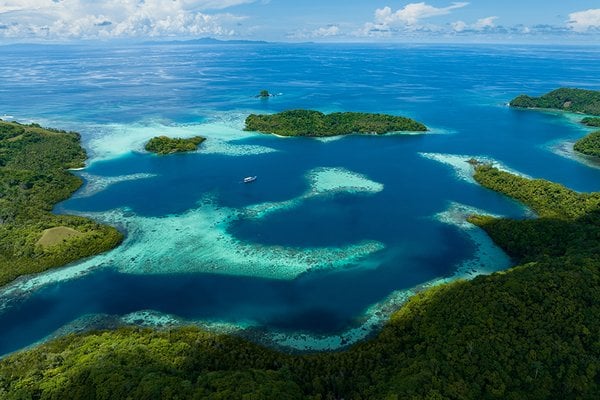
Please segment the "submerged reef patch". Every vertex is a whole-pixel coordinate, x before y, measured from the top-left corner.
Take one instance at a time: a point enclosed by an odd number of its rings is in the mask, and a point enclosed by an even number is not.
[[[500,216],[492,214],[480,209],[452,201],[446,210],[435,215],[434,218],[443,223],[455,226],[467,234],[469,238],[476,246],[476,252],[473,258],[464,261],[458,268],[453,276],[437,282],[442,283],[462,278],[472,278],[478,275],[491,273],[509,268],[511,265],[511,260],[491,239],[483,230],[467,221],[468,217],[474,215],[488,215],[496,218],[500,218]]]
[[[419,153],[422,157],[433,160],[452,167],[456,176],[460,179],[470,183],[477,184],[473,177],[475,170],[475,164],[479,163],[490,164],[499,169],[525,178],[532,178],[528,176],[512,169],[490,157],[484,156],[461,155],[440,153],[427,153],[423,152]]]
[[[547,149],[555,154],[560,156],[580,163],[592,168],[600,169],[600,160],[596,157],[586,155],[575,151],[573,147],[576,141],[574,140],[563,140],[556,142],[552,142],[546,145]]]
[[[275,330],[265,330],[253,321],[238,321],[234,322],[187,319],[153,310],[142,310],[122,316],[104,316],[106,326],[121,325],[133,325],[145,327],[164,328],[193,325],[215,333],[235,334],[269,346],[300,351],[318,351],[337,350],[352,345],[374,333],[386,323],[394,312],[412,296],[422,290],[459,279],[470,279],[482,274],[488,274],[511,267],[511,260],[489,237],[484,231],[467,221],[467,217],[474,214],[495,216],[477,208],[458,203],[451,202],[446,210],[436,214],[432,218],[446,224],[455,226],[466,234],[476,247],[475,254],[469,259],[462,261],[451,276],[437,278],[412,288],[394,291],[383,300],[369,307],[358,317],[355,325],[346,330],[333,334],[317,334],[305,332],[286,332]],[[90,329],[97,327],[99,317],[90,319]],[[70,324],[73,331],[79,331],[83,328],[80,322],[76,324]],[[62,328],[61,334],[68,333],[68,328]],[[58,336],[54,333],[51,337]]]
[[[374,193],[383,190],[383,185],[369,180],[362,175],[340,168],[317,168],[309,172],[306,177],[309,188],[305,194],[287,201],[262,203],[239,209],[218,206],[209,195],[201,200],[198,207],[183,214],[164,217],[144,217],[132,215],[125,210],[117,210],[95,216],[103,220],[124,228],[129,232],[129,237],[124,243],[118,258],[130,261],[117,265],[121,272],[150,274],[163,273],[214,273],[282,279],[292,279],[301,274],[312,270],[338,268],[349,265],[370,254],[383,249],[385,245],[376,241],[363,241],[342,247],[298,248],[265,245],[241,241],[229,233],[228,228],[233,221],[242,218],[261,218],[271,213],[296,207],[309,198],[342,192],[353,193]]]
[[[158,176],[157,174],[145,173],[140,173],[116,176],[108,176],[110,177],[92,175],[86,172],[75,173],[85,180],[86,184],[71,197],[74,198],[80,198],[89,197],[102,191],[103,191],[113,184],[135,180],[153,178]]]
[[[255,133],[243,131],[243,116],[234,116],[229,118],[219,117],[209,118],[206,122],[182,125],[165,123],[164,121],[147,121],[134,124],[111,124],[94,127],[91,131],[91,137],[86,143],[91,152],[91,161],[112,159],[126,154],[132,151],[143,151],[146,142],[154,136],[159,135],[186,138],[190,138],[200,134],[207,139],[203,144],[202,154],[219,154],[236,156],[262,154],[277,151],[271,148],[255,145],[246,145],[238,141],[260,135]]]
[[[366,240],[340,247],[299,248],[265,245],[241,241],[227,231],[231,223],[241,218],[261,218],[270,213],[299,206],[305,200],[318,196],[326,196],[341,192],[352,193],[373,194],[383,190],[383,185],[370,180],[363,175],[341,168],[315,168],[306,174],[308,189],[303,195],[286,201],[262,203],[238,209],[219,206],[209,195],[198,201],[198,207],[181,214],[162,217],[147,217],[139,216],[126,209],[118,209],[105,212],[84,214],[119,227],[129,233],[122,245],[111,251],[77,263],[39,275],[26,277],[0,289],[0,299],[7,301],[2,303],[1,310],[7,305],[11,297],[29,292],[50,283],[75,279],[96,269],[111,266],[122,272],[136,274],[209,273],[261,277],[275,279],[291,279],[310,271],[348,267],[369,255],[384,249],[384,244],[378,241]]]

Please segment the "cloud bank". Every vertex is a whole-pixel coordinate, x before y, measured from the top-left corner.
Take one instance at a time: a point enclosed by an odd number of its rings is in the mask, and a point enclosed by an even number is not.
[[[569,28],[577,32],[585,32],[591,30],[600,30],[600,9],[591,9],[583,11],[575,12],[570,14],[568,24]]]
[[[517,37],[539,38],[566,37],[573,38],[596,37],[600,32],[600,9],[592,9],[570,13],[569,18],[563,25],[537,24],[528,26],[523,24],[511,25],[497,25],[499,17],[493,15],[480,18],[470,23],[460,19],[450,23],[446,17],[445,22],[439,23],[440,19],[435,20],[434,17],[446,16],[454,13],[472,4],[465,2],[455,2],[443,7],[436,7],[424,2],[407,4],[395,11],[389,5],[375,10],[373,19],[351,33],[345,32],[338,32],[339,36],[347,35],[357,37],[384,38],[406,38],[410,39],[427,38],[477,37],[484,38],[508,38],[512,40]]]
[[[456,21],[451,24],[452,29],[456,32],[475,31],[493,30],[496,26],[495,21],[499,18],[496,16],[491,16],[479,19],[473,24],[468,24],[463,21]]]
[[[511,41],[518,37],[535,38],[544,41],[561,37],[571,39],[593,41],[600,38],[600,9],[565,10],[562,23],[510,24],[510,18],[502,13],[502,22],[495,14],[493,6],[482,7],[476,2],[457,1],[435,6],[424,1],[405,3],[398,8],[383,4],[372,11],[371,17],[348,22],[343,12],[329,17],[337,19],[326,25],[322,19],[299,15],[279,14],[276,23],[272,23],[270,0],[0,0],[0,40],[59,40],[172,37],[229,36],[268,40],[319,40],[328,41],[394,39],[406,40],[462,38],[468,37],[498,40],[507,39]],[[251,18],[233,13],[229,8],[250,3],[260,12],[247,11]],[[482,10],[481,18],[471,17],[478,6]],[[472,20],[463,19],[468,14]],[[343,3],[339,0],[342,12]]]
[[[102,1],[81,0],[7,0],[0,3],[0,37],[27,38],[33,37],[54,39],[75,38],[148,37],[185,35],[194,36],[203,34],[224,35],[234,34],[234,28],[244,17],[226,13],[206,13],[205,10],[220,10],[241,4],[254,2],[254,0],[113,0]]]
[[[389,6],[375,10],[374,15],[374,21],[366,23],[363,28],[355,32],[355,36],[383,36],[387,37],[392,36],[394,32],[403,31],[436,30],[436,25],[423,25],[422,20],[428,19],[434,17],[450,14],[453,10],[462,8],[470,4],[466,2],[455,2],[446,7],[435,7],[423,2],[418,3],[410,3],[395,11]]]
[[[379,24],[391,26],[399,24],[404,25],[414,25],[418,24],[420,20],[437,16],[449,14],[453,10],[467,6],[470,3],[462,2],[454,3],[448,7],[438,8],[422,2],[420,3],[411,3],[400,9],[395,12],[388,6],[375,10],[375,22]]]

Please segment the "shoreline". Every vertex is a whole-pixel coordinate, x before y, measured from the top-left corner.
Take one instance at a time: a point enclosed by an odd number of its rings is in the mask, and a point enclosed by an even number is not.
[[[82,333],[96,329],[109,329],[131,326],[159,329],[182,328],[189,326],[194,326],[215,334],[231,334],[268,347],[288,353],[324,352],[341,350],[375,335],[389,320],[391,316],[416,294],[433,287],[450,283],[462,279],[470,279],[483,274],[489,274],[510,268],[512,263],[509,257],[479,228],[465,220],[472,213],[491,215],[482,210],[458,203],[450,202],[446,210],[429,217],[442,223],[452,225],[466,234],[475,245],[476,250],[473,256],[459,262],[451,276],[435,278],[410,288],[393,291],[381,301],[371,305],[363,313],[355,318],[361,322],[337,333],[323,335],[300,331],[290,332],[269,329],[251,321],[230,322],[221,320],[205,320],[187,319],[154,310],[141,310],[123,315],[94,314],[81,316],[58,329],[39,341],[26,348],[32,348],[38,345],[71,333]],[[105,262],[99,265],[94,265],[91,259],[86,268],[64,269],[62,278],[69,280],[78,278],[103,267],[103,264],[111,262],[108,253]],[[28,292],[39,287],[34,285],[16,292],[26,296]],[[0,297],[12,294],[0,291]],[[42,287],[49,283],[41,282]],[[0,355],[0,359],[9,355]],[[53,271],[60,276],[60,271]],[[21,349],[9,354],[25,350]]]
[[[596,157],[586,155],[575,151],[573,147],[578,139],[566,139],[563,140],[551,142],[543,146],[547,150],[557,155],[579,163],[588,167],[596,169],[600,169],[600,159]]]
[[[430,134],[436,134],[433,130],[429,129],[425,131],[392,131],[380,134],[372,132],[370,133],[365,133],[355,132],[343,134],[314,136],[308,135],[284,135],[268,132],[256,132],[262,135],[268,135],[283,139],[294,138],[305,138],[318,140],[325,141],[330,141],[337,140],[342,138],[351,136],[356,137],[376,137],[397,136],[401,136],[405,135],[410,136],[414,136]],[[442,134],[442,132],[436,132],[438,134]]]

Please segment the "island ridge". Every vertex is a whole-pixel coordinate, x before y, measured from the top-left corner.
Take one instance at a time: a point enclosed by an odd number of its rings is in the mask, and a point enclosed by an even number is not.
[[[356,133],[361,134],[381,134],[404,131],[423,132],[427,131],[427,126],[408,118],[383,114],[348,112],[341,112],[326,114],[311,110],[291,110],[269,115],[250,114],[245,121],[245,130],[274,134],[282,136],[297,136],[320,137],[344,135]]]

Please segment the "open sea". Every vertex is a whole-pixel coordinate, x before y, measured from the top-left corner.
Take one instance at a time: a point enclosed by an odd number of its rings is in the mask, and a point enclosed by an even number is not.
[[[468,159],[473,156],[495,162],[499,167],[528,176],[553,180],[578,191],[600,191],[600,165],[572,154],[571,143],[589,132],[574,114],[509,109],[507,102],[521,93],[538,95],[562,86],[600,90],[600,47],[497,45],[382,45],[268,44],[222,45],[151,44],[126,46],[20,45],[0,46],[0,118],[80,132],[89,157],[87,168],[76,172],[86,183],[72,198],[56,206],[56,212],[84,215],[116,226],[128,235],[118,249],[35,277],[24,277],[0,290],[0,356],[69,332],[122,325],[161,326],[197,325],[214,331],[234,333],[268,345],[299,350],[337,349],[373,334],[397,307],[419,289],[456,279],[466,279],[511,267],[512,261],[480,230],[464,222],[468,214],[481,213],[531,219],[532,213],[517,202],[473,183]],[[355,135],[333,139],[283,138],[243,131],[245,117],[252,113],[270,113],[303,108],[326,112],[351,111],[386,113],[414,118],[431,128],[427,134]],[[142,150],[146,141],[156,135],[208,137],[197,153],[155,156]],[[262,88],[278,95],[265,100],[254,97]],[[242,184],[243,177],[257,175],[254,183]]]

